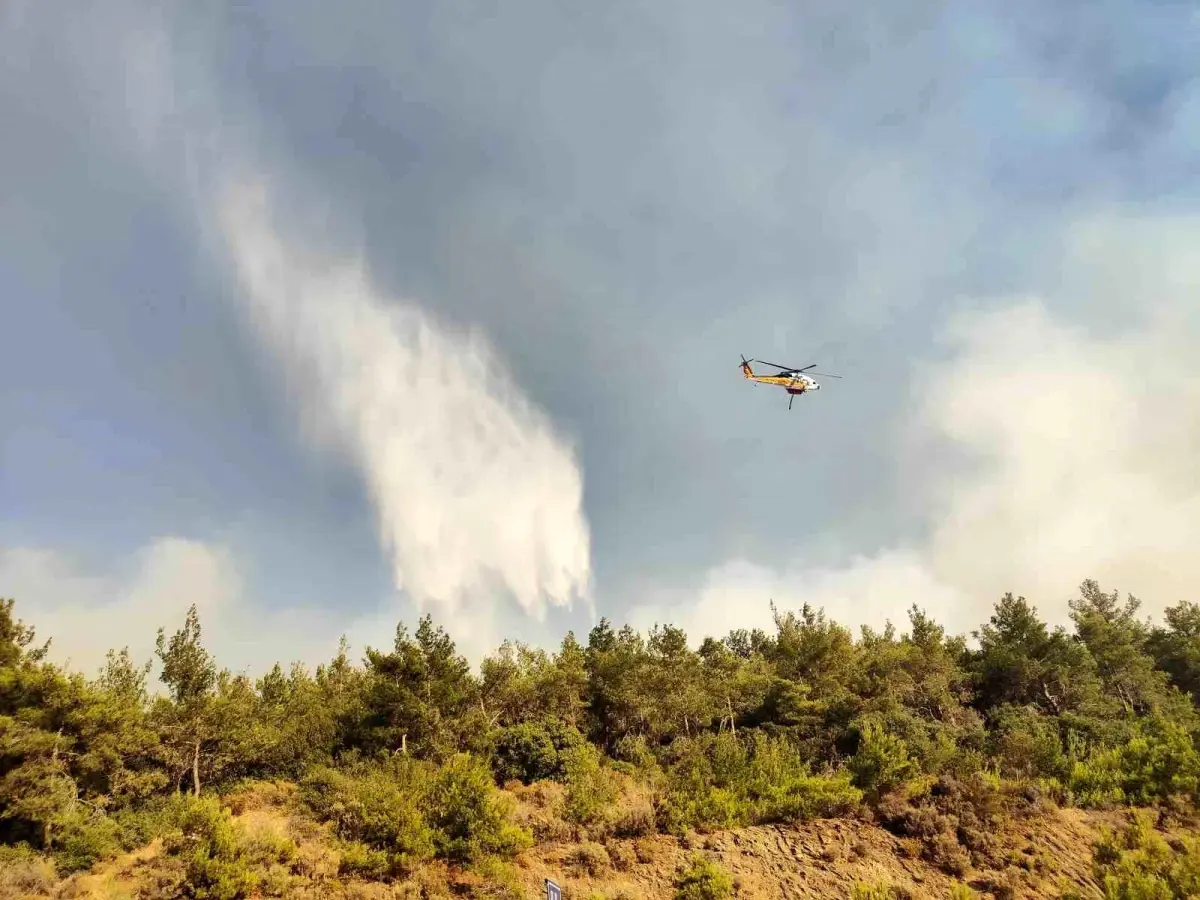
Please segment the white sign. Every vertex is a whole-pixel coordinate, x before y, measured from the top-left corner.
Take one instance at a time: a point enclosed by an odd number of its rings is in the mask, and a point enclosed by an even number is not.
[[[562,895],[561,888],[553,881],[547,878],[545,882],[546,900],[562,900]]]

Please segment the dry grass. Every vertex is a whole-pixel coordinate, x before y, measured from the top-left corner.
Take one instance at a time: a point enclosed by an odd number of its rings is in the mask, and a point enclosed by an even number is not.
[[[548,780],[526,786],[516,783],[506,788],[515,800],[514,820],[520,825],[529,829],[536,843],[549,843],[566,842],[575,839],[577,829],[562,816],[565,802],[565,790],[562,785]]]
[[[516,801],[518,818],[538,835],[539,843],[509,863],[491,862],[466,873],[438,863],[424,866],[403,882],[382,884],[338,877],[339,855],[329,829],[304,815],[287,786],[250,785],[235,796],[237,820],[249,844],[279,868],[261,896],[274,895],[296,900],[449,900],[453,897],[511,900],[542,896],[543,878],[553,878],[578,900],[672,900],[674,870],[697,850],[719,862],[740,886],[738,897],[847,898],[854,883],[889,884],[913,899],[949,897],[954,880],[969,882],[981,898],[1058,898],[1065,883],[1087,894],[1091,876],[1091,843],[1107,816],[1068,810],[1038,818],[1017,817],[994,830],[994,863],[972,860],[963,876],[953,876],[929,858],[929,844],[919,836],[900,836],[866,822],[825,819],[796,827],[763,826],[693,837],[690,850],[675,838],[645,832],[644,828],[592,828],[583,838],[561,817],[562,786],[543,783],[509,790]],[[180,895],[182,866],[155,844],[58,883],[51,864],[33,857],[0,860],[0,900],[166,900]],[[638,821],[651,801],[648,792],[624,792],[606,823]]]
[[[14,853],[0,859],[0,900],[25,900],[25,898],[40,898],[50,896],[57,882],[55,868],[49,861],[33,856],[23,858]]]

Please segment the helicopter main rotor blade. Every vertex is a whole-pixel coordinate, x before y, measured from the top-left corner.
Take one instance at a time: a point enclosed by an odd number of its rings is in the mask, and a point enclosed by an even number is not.
[[[812,375],[817,375],[823,377],[836,378],[840,379],[844,376],[835,375],[826,373],[813,372]]]
[[[781,374],[792,374],[804,372],[814,368],[819,364],[813,364],[803,367],[788,367],[762,360],[754,360],[756,361],[776,368],[781,370]]]

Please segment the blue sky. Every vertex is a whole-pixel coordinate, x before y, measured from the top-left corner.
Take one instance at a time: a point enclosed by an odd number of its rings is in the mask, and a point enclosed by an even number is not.
[[[1194,593],[1193,568],[1172,553],[1197,522],[1196,489],[1178,474],[1195,447],[1191,239],[1196,200],[1200,21],[1187,3],[721,4],[623,2],[581,12],[550,5],[291,3],[111,6],[102,17],[53,2],[11,4],[3,15],[0,167],[0,589],[77,664],[90,665],[113,641],[144,650],[193,598],[229,665],[254,667],[278,657],[320,660],[344,631],[358,644],[387,642],[395,622],[428,608],[475,655],[507,634],[545,642],[599,614],[645,624],[665,615],[700,633],[764,621],[768,603],[818,602],[843,621],[898,619],[913,601],[968,629],[1005,590],[1027,593],[1053,617],[1082,578],[1105,575],[1158,609]],[[741,381],[738,354],[844,374],[788,412],[785,398]],[[271,213],[261,221],[221,200],[253,185],[266,189]],[[253,277],[275,247],[287,276]],[[1115,358],[1152,369],[1113,380]],[[472,381],[490,358],[497,381]],[[1142,544],[1122,537],[1135,516]]]

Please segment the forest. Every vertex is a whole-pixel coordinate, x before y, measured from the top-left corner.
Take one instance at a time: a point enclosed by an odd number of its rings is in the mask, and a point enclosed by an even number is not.
[[[494,896],[524,896],[511,876],[514,857],[540,842],[575,842],[582,864],[607,841],[666,835],[682,840],[765,824],[835,819],[870,821],[910,842],[930,865],[965,882],[978,867],[997,863],[999,822],[1056,808],[1151,811],[1096,851],[1096,882],[1112,897],[1179,897],[1200,895],[1200,847],[1187,841],[1158,842],[1148,824],[1192,823],[1200,795],[1200,605],[1182,601],[1156,622],[1141,618],[1139,602],[1088,580],[1071,602],[1071,628],[1050,628],[1027,599],[1005,593],[972,636],[952,636],[914,605],[904,625],[853,633],[818,610],[774,611],[773,630],[738,630],[694,644],[680,629],[661,625],[645,634],[601,620],[582,641],[569,632],[554,653],[506,641],[474,670],[430,616],[397,628],[393,644],[352,659],[346,648],[314,670],[278,665],[256,680],[227,670],[206,649],[197,610],[158,631],[155,659],[138,661],[126,650],[110,649],[104,669],[90,675],[59,668],[13,600],[0,601],[0,869],[43,874],[47,885],[159,840],[167,866],[149,897],[333,896],[349,882],[393,885],[391,896],[441,896],[429,872],[476,872]],[[233,817],[254,791],[282,796],[328,833],[332,855],[318,866],[284,837],[254,839],[237,828]],[[676,878],[678,898],[733,896],[730,878],[699,855]]]

